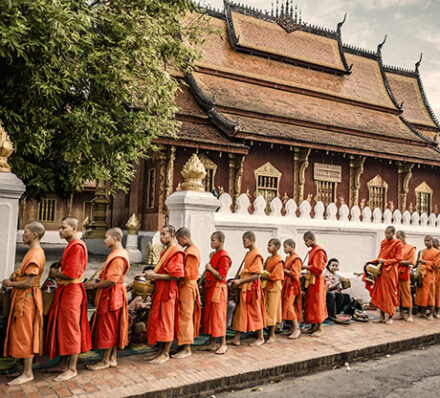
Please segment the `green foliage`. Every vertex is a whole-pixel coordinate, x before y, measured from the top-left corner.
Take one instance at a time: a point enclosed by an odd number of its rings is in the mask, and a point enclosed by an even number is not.
[[[27,185],[26,197],[38,197],[52,191],[63,197],[81,190],[87,180],[102,179],[111,182],[111,191],[125,189],[134,176],[134,164],[138,159],[147,157],[154,148],[151,143],[156,136],[175,135],[179,125],[174,117],[176,112],[175,99],[179,84],[174,71],[191,69],[199,55],[195,47],[209,28],[203,23],[204,17],[199,13],[188,14],[195,6],[187,0],[87,0],[1,0],[0,6],[0,120],[14,144],[15,152],[10,160],[13,170]]]

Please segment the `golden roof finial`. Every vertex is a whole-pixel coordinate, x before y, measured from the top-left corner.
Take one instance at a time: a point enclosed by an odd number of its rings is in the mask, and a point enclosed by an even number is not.
[[[131,217],[129,219],[126,225],[127,231],[129,235],[136,235],[140,229],[140,223],[135,213],[133,213]]]
[[[184,182],[182,183],[181,188],[184,191],[195,191],[204,192],[205,190],[202,181],[206,177],[206,172],[205,168],[203,164],[195,152],[185,164],[182,169],[181,174],[184,178]]]
[[[0,123],[0,172],[11,172],[11,169],[8,163],[8,159],[13,152],[13,146],[11,141],[6,131]]]

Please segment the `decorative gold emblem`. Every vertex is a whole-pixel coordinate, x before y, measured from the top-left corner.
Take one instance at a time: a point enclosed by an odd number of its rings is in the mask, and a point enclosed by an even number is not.
[[[8,159],[13,152],[13,146],[11,141],[6,131],[0,123],[0,172],[11,172],[11,169],[8,163]]]
[[[182,169],[181,174],[185,180],[181,185],[181,189],[185,191],[196,191],[203,192],[205,191],[204,186],[202,182],[206,175],[206,171],[203,164],[195,153],[191,157],[185,164]]]
[[[129,219],[126,225],[127,230],[129,235],[136,235],[140,229],[140,223],[135,213],[133,213],[131,217]]]

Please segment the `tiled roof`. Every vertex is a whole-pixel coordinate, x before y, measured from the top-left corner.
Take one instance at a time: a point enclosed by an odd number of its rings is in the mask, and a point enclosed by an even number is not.
[[[299,61],[306,64],[316,65],[346,73],[347,71],[342,59],[338,40],[335,33],[332,37],[304,31],[298,24],[298,29],[288,33],[279,25],[273,21],[259,19],[237,12],[232,11],[227,17],[231,25],[230,28],[234,30],[234,34],[237,39],[237,45],[246,50],[255,50],[265,54],[279,56],[294,61]]]
[[[366,137],[354,136],[350,134],[338,133],[314,128],[310,128],[265,120],[258,120],[246,117],[240,117],[241,132],[237,136],[250,139],[249,134],[252,136],[258,135],[266,138],[287,140],[293,144],[297,143],[301,143],[306,146],[320,145],[327,148],[332,147],[336,149],[343,148],[345,153],[361,153],[367,155],[388,158],[392,158],[418,161],[425,161],[440,164],[440,153],[429,146],[400,143],[398,145],[394,142]]]
[[[414,73],[413,75],[396,73],[388,70],[386,73],[389,84],[394,95],[399,102],[403,102],[403,114],[410,123],[436,128],[437,127],[430,114],[424,101],[420,88],[417,75]]]
[[[346,52],[345,56],[348,64],[353,64],[351,75],[338,75],[322,72],[293,65],[270,59],[234,51],[228,38],[226,21],[216,18],[210,18],[211,24],[220,31],[220,35],[210,35],[202,45],[204,57],[199,63],[200,66],[216,71],[228,73],[238,76],[306,90],[382,107],[396,109],[385,89],[377,59],[364,57]]]
[[[176,104],[179,109],[178,114],[183,115],[192,116],[205,119],[209,118],[206,113],[201,107],[195,100],[188,87],[181,84],[180,90],[181,89],[176,98]]]
[[[397,115],[393,114],[334,101],[328,99],[318,98],[235,80],[199,73],[194,73],[195,78],[199,86],[208,97],[212,97],[215,93],[217,107],[228,108],[229,113],[234,113],[231,109],[245,112],[258,113],[260,118],[275,116],[292,120],[322,125],[328,128],[346,129],[378,135],[416,141],[423,141],[401,121]]]

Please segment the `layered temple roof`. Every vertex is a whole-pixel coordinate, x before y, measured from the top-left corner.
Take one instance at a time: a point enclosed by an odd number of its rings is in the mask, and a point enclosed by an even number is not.
[[[417,65],[414,72],[383,66],[381,54],[382,42],[375,53],[341,44],[341,30],[343,21],[332,31],[308,25],[301,21],[289,2],[270,14],[225,2],[225,12],[208,12],[209,21],[221,34],[211,34],[202,46],[203,56],[197,71],[186,77],[189,89],[184,89],[176,102],[180,109],[179,118],[183,121],[182,140],[216,143],[221,146],[244,150],[243,143],[250,140],[273,142],[289,145],[305,146],[393,159],[440,165],[440,154],[435,141],[440,128],[425,96]]]

